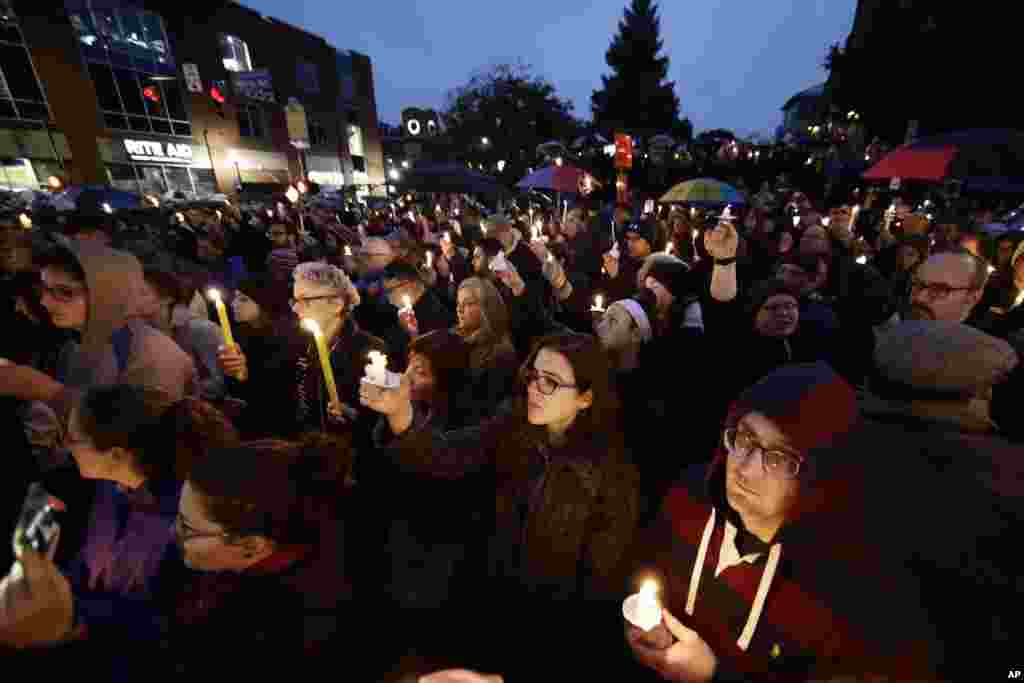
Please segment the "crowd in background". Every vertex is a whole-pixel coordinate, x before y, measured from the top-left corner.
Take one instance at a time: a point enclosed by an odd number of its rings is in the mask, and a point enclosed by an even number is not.
[[[27,229],[15,214],[0,216],[2,312],[0,399],[6,470],[0,481],[0,533],[13,533],[29,482],[37,481],[63,504],[60,539],[49,556],[26,551],[0,587],[0,639],[10,656],[115,680],[143,675],[258,676],[324,667],[350,680],[401,680],[452,667],[494,672],[510,680],[814,680],[878,676],[894,680],[955,680],[1010,666],[1019,634],[1020,575],[1011,545],[1021,530],[1024,431],[1014,411],[1024,397],[1024,233],[986,234],[991,217],[875,193],[825,199],[766,182],[747,207],[634,206],[585,200],[556,210],[507,206],[489,214],[454,196],[379,211],[287,210],[281,205],[187,209],[157,227],[138,225],[118,214],[76,212],[54,227]],[[622,600],[654,578],[673,645],[654,648],[623,619]],[[338,399],[335,403],[315,341],[302,319],[321,329]],[[391,384],[367,382],[372,352],[386,354]],[[225,301],[233,342],[227,342],[209,290]],[[11,566],[12,548],[0,542],[0,564]]]

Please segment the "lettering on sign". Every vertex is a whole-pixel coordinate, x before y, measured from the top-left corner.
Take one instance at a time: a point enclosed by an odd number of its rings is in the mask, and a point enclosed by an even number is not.
[[[125,149],[131,161],[164,163],[171,164],[191,164],[193,157],[193,151],[192,146],[186,143],[165,143],[158,141],[151,141],[129,140],[124,140]]]

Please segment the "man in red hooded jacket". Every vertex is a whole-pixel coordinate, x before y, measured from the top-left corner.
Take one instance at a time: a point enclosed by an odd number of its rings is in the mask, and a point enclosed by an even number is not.
[[[670,681],[772,680],[799,681],[853,674],[894,676],[900,680],[930,680],[933,641],[914,581],[902,575],[900,558],[889,553],[895,545],[882,543],[871,522],[885,518],[870,510],[864,499],[864,463],[872,457],[847,439],[857,420],[855,393],[825,362],[783,367],[745,391],[731,408],[721,444],[702,483],[676,485],[665,498],[661,516],[644,544],[637,579],[660,581],[664,622],[676,641],[665,650],[646,646],[640,630],[629,625],[626,639],[638,660]]]

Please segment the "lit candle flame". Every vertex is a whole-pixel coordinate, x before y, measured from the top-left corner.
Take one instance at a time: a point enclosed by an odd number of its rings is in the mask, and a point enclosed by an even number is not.
[[[669,241],[666,246],[665,253],[670,255],[673,251],[674,247],[674,243],[671,241]]]
[[[19,216],[19,221],[23,229],[31,229],[33,225],[31,217],[26,213],[20,213]]]

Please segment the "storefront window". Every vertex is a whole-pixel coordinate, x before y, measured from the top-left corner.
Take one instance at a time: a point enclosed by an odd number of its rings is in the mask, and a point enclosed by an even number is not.
[[[140,186],[143,193],[161,195],[167,191],[167,187],[164,177],[162,168],[159,166],[138,166],[136,169],[139,175]]]
[[[107,166],[107,171],[110,185],[119,190],[131,192],[139,192],[139,186],[134,167],[127,164],[111,164]]]
[[[189,193],[193,191],[193,188],[188,168],[168,166],[164,168],[164,173],[167,185],[168,191],[173,192],[184,192]]]
[[[201,195],[206,194],[212,194],[217,193],[217,187],[215,177],[212,170],[204,169],[190,169],[196,192]]]
[[[154,13],[131,7],[110,7],[110,3],[87,0],[66,0],[65,5],[70,20],[76,31],[87,58],[131,66],[144,70],[156,69],[162,73],[173,73],[173,58],[168,47],[167,37],[160,17]]]

